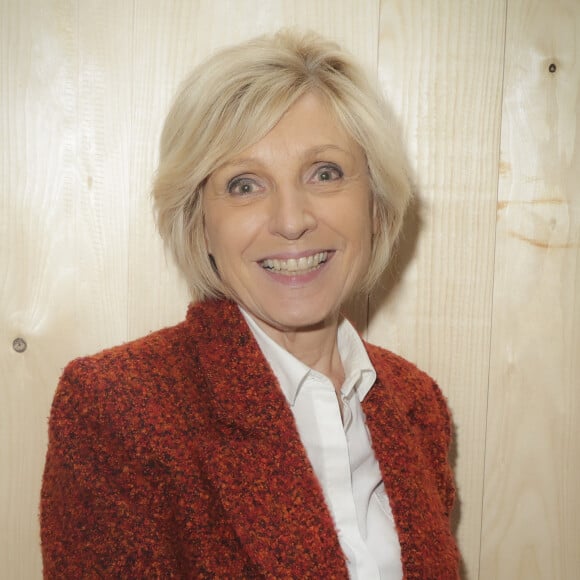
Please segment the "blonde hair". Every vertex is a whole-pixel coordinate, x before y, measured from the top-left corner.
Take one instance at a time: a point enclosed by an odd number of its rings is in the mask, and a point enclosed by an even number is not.
[[[276,124],[291,105],[304,94],[314,90],[324,96],[340,123],[365,152],[378,227],[372,243],[372,256],[367,275],[361,282],[359,291],[370,291],[386,267],[411,194],[410,178],[400,138],[391,112],[358,64],[336,44],[313,33],[301,33],[285,30],[270,36],[264,36],[221,50],[195,69],[184,81],[167,116],[161,138],[159,163],[153,187],[153,194],[158,230],[186,279],[193,301],[222,294],[219,278],[212,267],[205,244],[201,198],[205,182],[217,168],[263,138]]]

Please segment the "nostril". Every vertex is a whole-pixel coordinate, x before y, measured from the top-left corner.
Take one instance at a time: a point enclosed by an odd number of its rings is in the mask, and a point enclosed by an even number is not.
[[[271,232],[287,239],[295,240],[298,239],[316,227],[317,221],[315,214],[304,200],[301,195],[294,194],[290,194],[284,199],[278,199],[272,209]]]

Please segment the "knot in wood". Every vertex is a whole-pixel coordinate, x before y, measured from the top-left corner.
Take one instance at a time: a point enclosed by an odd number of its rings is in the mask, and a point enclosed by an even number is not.
[[[23,353],[27,348],[27,344],[25,340],[22,338],[19,337],[15,338],[12,345],[14,350],[19,353]]]

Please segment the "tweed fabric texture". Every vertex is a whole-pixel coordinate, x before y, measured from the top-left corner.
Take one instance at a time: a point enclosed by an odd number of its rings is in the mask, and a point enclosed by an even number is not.
[[[348,578],[333,522],[297,431],[293,416],[274,376],[236,305],[228,301],[212,300],[190,306],[186,321],[133,342],[70,362],[63,373],[53,403],[49,426],[49,442],[41,495],[41,536],[45,578]],[[365,343],[378,379],[362,404],[399,534],[405,579],[442,580],[458,578],[458,551],[448,523],[455,491],[447,456],[451,436],[450,418],[443,396],[433,380],[408,362],[383,349]]]

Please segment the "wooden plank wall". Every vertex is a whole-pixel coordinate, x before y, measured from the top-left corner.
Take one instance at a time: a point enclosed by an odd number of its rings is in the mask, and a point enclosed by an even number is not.
[[[574,0],[185,0],[119,2],[112,0],[0,0],[0,577],[27,580],[41,577],[37,516],[38,495],[46,443],[46,419],[58,376],[67,360],[143,334],[182,318],[187,301],[185,288],[164,256],[153,226],[148,193],[155,164],[157,138],[171,95],[188,69],[217,47],[287,25],[312,28],[336,39],[358,56],[377,78],[399,116],[415,174],[417,197],[391,270],[368,305],[356,305],[369,338],[415,361],[439,381],[453,409],[456,432],[454,455],[460,497],[456,528],[464,559],[464,577],[475,580],[568,580],[580,577],[580,263],[580,3]]]

